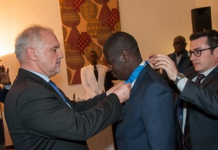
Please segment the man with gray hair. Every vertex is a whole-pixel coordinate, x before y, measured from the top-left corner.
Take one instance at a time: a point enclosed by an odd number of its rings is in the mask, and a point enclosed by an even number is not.
[[[21,65],[16,78],[7,96],[5,103],[5,113],[6,119],[15,149],[18,150],[28,150],[32,149],[43,150],[73,150],[89,150],[86,141],[87,139],[98,133],[111,124],[118,120],[122,116],[121,109],[121,103],[125,102],[129,97],[131,88],[130,89],[130,84],[121,84],[113,87],[108,91],[99,95],[88,101],[78,102],[72,101],[49,79],[53,76],[60,72],[60,66],[61,60],[64,56],[60,49],[60,45],[55,35],[52,30],[47,28],[36,25],[26,29],[17,37],[15,45],[15,54]]]

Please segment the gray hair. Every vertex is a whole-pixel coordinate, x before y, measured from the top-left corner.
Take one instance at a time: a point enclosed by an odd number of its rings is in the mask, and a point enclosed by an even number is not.
[[[44,30],[48,30],[52,32],[54,31],[49,28],[43,27],[39,25],[33,25],[27,28],[17,36],[15,43],[15,53],[16,57],[19,61],[20,63],[24,63],[26,61],[25,54],[26,50],[31,47],[37,49],[43,48],[44,46],[44,41],[41,36],[41,31]]]

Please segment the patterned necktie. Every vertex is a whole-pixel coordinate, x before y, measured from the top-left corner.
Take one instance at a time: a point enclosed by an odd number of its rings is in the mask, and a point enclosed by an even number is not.
[[[190,105],[189,103],[187,110],[187,114],[185,127],[184,134],[184,143],[186,146],[188,150],[192,150],[191,136],[190,133],[189,119],[190,115]],[[203,78],[204,80],[205,76],[206,75],[200,74],[198,74],[198,76],[195,82],[195,83],[200,84]]]
[[[94,67],[94,73],[96,80],[97,82],[98,80],[98,73],[96,65]]]
[[[68,106],[72,109],[72,108],[68,103],[65,98],[65,97],[56,85],[55,83],[50,80],[48,83],[52,86],[62,99]]]

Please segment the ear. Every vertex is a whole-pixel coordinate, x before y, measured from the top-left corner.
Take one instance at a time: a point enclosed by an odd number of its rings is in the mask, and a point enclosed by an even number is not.
[[[27,55],[29,59],[33,60],[37,60],[37,50],[35,48],[29,47],[27,50]]]
[[[217,56],[218,54],[218,47],[213,50],[213,54]]]
[[[121,59],[126,63],[130,61],[130,56],[129,52],[124,50],[121,54]]]

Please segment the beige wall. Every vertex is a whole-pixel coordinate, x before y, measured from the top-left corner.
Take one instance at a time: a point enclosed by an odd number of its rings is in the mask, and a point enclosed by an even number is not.
[[[173,38],[178,35],[182,35],[186,37],[188,45],[187,44],[187,49],[189,49],[189,37],[192,32],[191,13],[191,9],[199,7],[211,6],[212,14],[212,21],[214,29],[218,29],[218,10],[217,8],[218,4],[217,0],[183,0],[177,1],[179,0],[167,0],[163,1],[153,0],[135,0],[134,2],[131,0],[120,0],[120,4],[121,22],[122,30],[130,33],[135,36],[138,41],[144,60],[147,58],[148,54],[153,53],[160,53],[167,54],[173,51],[173,45],[172,47]]]
[[[121,22],[122,30],[130,33],[137,39],[144,59],[147,59],[148,54],[155,53],[160,53],[167,54],[173,51],[172,42],[173,38],[178,35],[182,35],[186,37],[188,42],[188,38],[192,31],[191,20],[191,9],[198,7],[211,6],[212,12],[212,21],[214,29],[218,29],[218,8],[217,10],[218,0],[183,0],[179,1],[175,0],[119,0],[121,17]],[[19,65],[14,56],[14,40],[18,33],[26,27],[32,24],[41,24],[53,28],[61,44],[62,51],[63,49],[63,40],[61,22],[59,7],[59,1],[57,0],[0,0],[1,4],[0,9],[0,57],[3,61],[0,63],[10,68],[10,74],[12,81],[15,79]],[[76,98],[85,98],[84,90],[81,85],[68,86],[67,81],[67,76],[65,59],[63,59],[61,64],[62,72],[57,75],[53,79],[61,89],[65,92],[68,97],[72,98],[74,92],[76,92]]]

